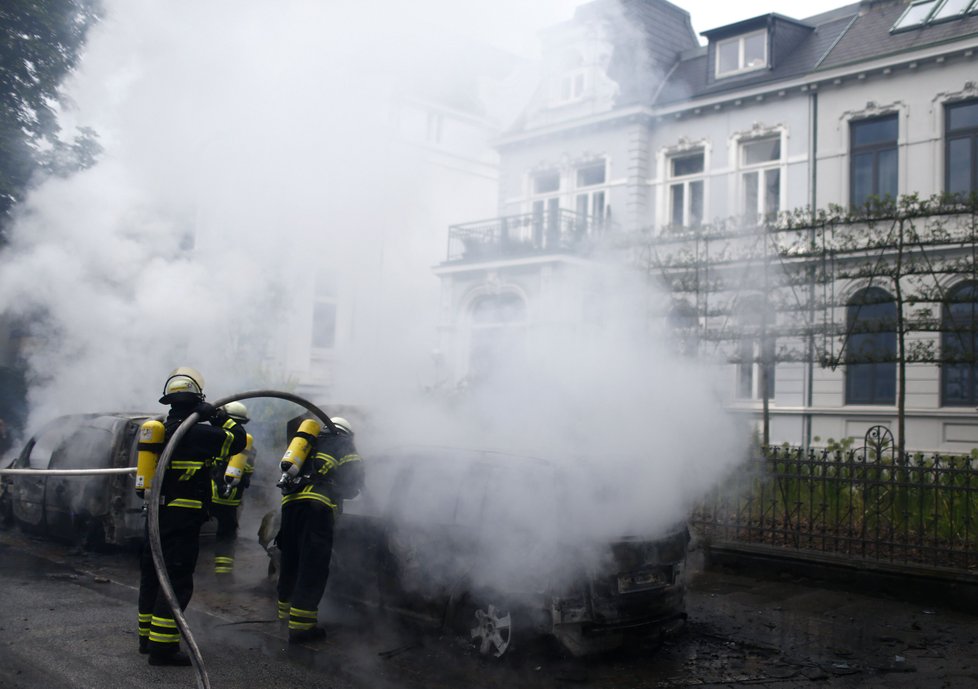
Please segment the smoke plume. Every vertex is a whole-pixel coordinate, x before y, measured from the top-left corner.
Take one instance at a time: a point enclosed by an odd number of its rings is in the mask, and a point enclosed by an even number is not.
[[[595,538],[655,528],[682,517],[691,502],[742,449],[742,434],[720,409],[712,370],[675,355],[663,324],[648,317],[649,287],[614,270],[585,271],[552,295],[589,293],[601,316],[573,326],[563,299],[533,305],[533,321],[554,327],[529,328],[520,362],[502,362],[495,377],[448,400],[430,392],[441,302],[432,266],[444,260],[447,225],[492,216],[497,198],[433,179],[427,150],[404,139],[404,99],[425,100],[432,91],[481,101],[481,116],[501,129],[530,98],[520,61],[482,43],[522,50],[532,39],[529,21],[568,19],[568,3],[435,3],[394,3],[108,0],[104,21],[94,29],[77,74],[66,84],[65,128],[92,126],[105,150],[97,165],[67,179],[44,180],[26,200],[0,266],[0,306],[30,324],[31,427],[64,413],[127,409],[154,411],[168,371],[180,365],[203,371],[210,400],[247,389],[307,386],[282,360],[310,337],[309,295],[331,283],[345,315],[339,320],[333,400],[362,407],[372,421],[357,437],[364,458],[403,444],[427,443],[497,450],[534,457],[587,478],[566,488],[578,507],[572,529]],[[493,496],[497,507],[550,504],[529,491],[540,483],[515,479],[507,494]],[[455,79],[439,69],[471,65],[482,81]],[[506,26],[523,28],[518,36],[505,34]]]

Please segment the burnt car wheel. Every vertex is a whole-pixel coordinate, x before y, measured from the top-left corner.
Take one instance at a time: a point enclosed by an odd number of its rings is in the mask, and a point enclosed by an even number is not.
[[[14,525],[15,521],[12,502],[9,490],[6,484],[0,484],[0,528],[8,529]]]
[[[475,624],[470,630],[470,639],[478,645],[480,654],[493,656],[498,658],[505,654],[510,647],[512,636],[512,618],[508,611],[500,610],[490,603],[485,609],[480,608],[475,610],[474,615]]]

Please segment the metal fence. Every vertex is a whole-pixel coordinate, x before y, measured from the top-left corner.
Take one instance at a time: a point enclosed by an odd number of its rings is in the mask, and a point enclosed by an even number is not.
[[[912,453],[897,457],[887,430],[877,426],[867,437],[867,445],[859,449],[811,450],[784,447],[770,448],[746,462],[724,486],[715,490],[693,514],[692,524],[707,541],[761,544],[803,552],[838,555],[857,560],[948,568],[978,573],[978,489],[977,460],[971,456]]]

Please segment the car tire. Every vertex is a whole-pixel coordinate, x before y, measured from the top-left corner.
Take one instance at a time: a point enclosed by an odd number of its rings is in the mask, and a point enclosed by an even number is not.
[[[12,503],[8,492],[4,489],[0,489],[0,528],[7,529],[11,528],[15,523]]]
[[[458,637],[478,654],[491,660],[510,660],[517,656],[514,652],[516,648],[515,640],[518,635],[518,627],[514,627],[515,616],[510,612],[509,608],[490,602],[491,596],[474,595],[468,591],[457,598],[449,601],[446,611],[446,623]]]

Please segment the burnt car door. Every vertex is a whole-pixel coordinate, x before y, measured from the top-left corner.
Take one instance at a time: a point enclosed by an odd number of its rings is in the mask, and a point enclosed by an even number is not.
[[[437,449],[410,455],[399,473],[385,517],[384,581],[383,590],[389,606],[443,623],[452,603],[465,593],[472,570],[477,564],[474,558],[478,545],[481,509],[486,499],[486,487],[489,468],[484,464],[467,462]]]
[[[116,535],[112,517],[120,512],[132,493],[131,480],[127,475],[53,476],[48,478],[45,499],[45,510],[49,535],[63,540],[79,542],[87,546],[99,547],[106,542],[106,534]],[[73,433],[69,442],[63,443],[53,455],[50,464],[51,469],[104,469],[128,466],[131,462],[137,423],[128,418],[108,415],[90,418]]]
[[[452,626],[472,642],[483,655],[501,656],[512,648],[511,642],[517,637],[519,646],[549,631],[549,593],[555,582],[565,576],[570,569],[564,545],[567,539],[562,512],[566,505],[562,500],[553,465],[543,459],[486,451],[473,452],[478,464],[487,468],[485,493],[480,503],[471,506],[478,511],[475,544],[469,556],[473,564],[463,580],[465,591],[453,600],[449,615]]]
[[[441,624],[451,600],[466,588],[464,583],[474,564],[472,553],[477,545],[480,513],[486,490],[488,467],[463,461],[443,449],[397,449],[371,458],[366,468],[366,485],[360,498],[348,503],[337,523],[334,556],[336,564],[329,586],[332,593],[376,602],[397,613]]]
[[[47,476],[18,475],[13,477],[9,483],[13,515],[22,528],[32,533],[43,533],[46,528],[45,501],[47,486]],[[14,465],[15,468],[36,469],[49,469],[53,458],[77,427],[70,420],[60,419],[43,427],[28,441]]]

